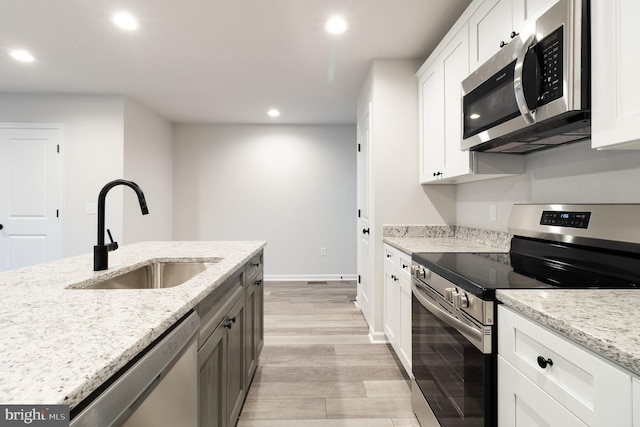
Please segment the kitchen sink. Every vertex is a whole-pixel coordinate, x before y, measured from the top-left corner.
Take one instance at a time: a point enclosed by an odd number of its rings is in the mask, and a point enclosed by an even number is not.
[[[137,268],[124,274],[107,279],[86,287],[73,287],[76,289],[155,289],[168,288],[180,285],[214,265],[216,261],[210,262],[155,262]]]

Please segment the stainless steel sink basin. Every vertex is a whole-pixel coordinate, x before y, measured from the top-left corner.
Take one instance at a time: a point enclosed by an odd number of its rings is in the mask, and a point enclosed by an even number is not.
[[[167,288],[177,286],[187,281],[205,270],[216,263],[214,262],[154,262],[118,276],[107,279],[87,287],[80,289],[154,289]]]

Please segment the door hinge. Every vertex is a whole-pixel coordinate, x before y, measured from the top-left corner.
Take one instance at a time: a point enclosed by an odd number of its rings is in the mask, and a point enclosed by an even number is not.
[[[357,151],[360,152],[361,152],[361,144],[357,144]]]

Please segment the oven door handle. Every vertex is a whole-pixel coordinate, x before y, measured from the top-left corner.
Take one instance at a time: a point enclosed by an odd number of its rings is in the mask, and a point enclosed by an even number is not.
[[[412,283],[413,294],[422,306],[442,321],[455,329],[468,339],[474,346],[484,353],[489,353],[490,350],[485,349],[483,331],[472,327],[460,321],[447,312],[430,301],[424,296],[422,295],[422,291],[416,283]]]

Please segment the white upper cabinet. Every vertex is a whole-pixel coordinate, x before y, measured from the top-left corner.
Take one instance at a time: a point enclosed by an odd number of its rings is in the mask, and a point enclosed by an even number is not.
[[[640,78],[638,78],[638,70],[640,66],[637,43],[637,29],[640,18],[640,1],[636,0],[591,1],[592,39],[592,147],[600,149],[640,149],[640,104],[637,99],[640,92]]]
[[[470,17],[487,16],[491,10],[499,10],[505,12],[507,21],[511,22],[511,7],[510,0],[502,0],[498,3],[505,3],[509,6],[500,5],[494,0],[489,0],[485,2],[475,1],[458,21],[418,72],[419,87],[420,125],[420,183],[425,184],[441,184],[466,182],[512,175],[524,172],[524,158],[518,155],[461,151],[462,133],[462,103],[461,83],[470,73],[470,61],[479,60],[478,52],[490,56],[490,48],[483,46],[480,50],[470,51],[470,42],[473,38],[474,27],[492,30],[492,22],[501,22],[504,17],[487,17],[484,22],[470,23]],[[490,36],[481,35],[479,39],[488,40]],[[496,6],[485,10],[485,4]]]
[[[530,34],[534,28],[535,19],[559,0],[485,0],[478,8],[469,19],[470,29],[470,70],[473,71],[489,59],[514,37],[519,34]]]
[[[510,35],[513,29],[512,24],[512,7],[511,0],[485,0],[469,20],[470,30],[470,53],[471,71],[473,71],[483,64],[501,48],[501,43],[508,43]]]
[[[461,132],[461,102],[460,83],[468,74],[469,67],[468,42],[468,28],[466,24],[449,43],[434,63],[419,76],[421,116],[421,141],[423,141],[421,153],[421,182],[428,182],[470,173],[469,162],[469,153],[460,150]]]

